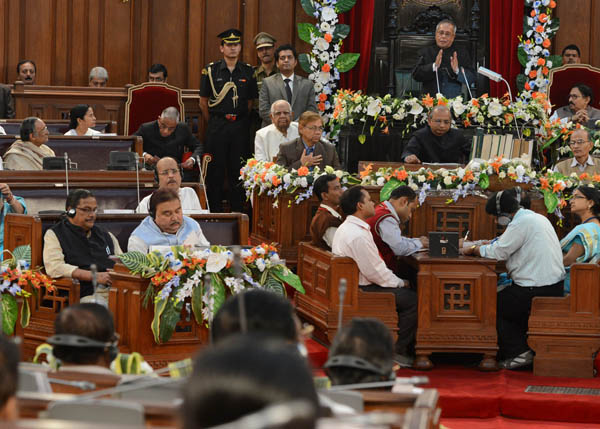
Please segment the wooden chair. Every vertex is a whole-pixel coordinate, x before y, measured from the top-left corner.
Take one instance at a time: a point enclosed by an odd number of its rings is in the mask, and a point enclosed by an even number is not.
[[[141,124],[157,119],[164,109],[168,107],[175,107],[179,110],[181,121],[185,121],[185,110],[180,89],[165,83],[159,83],[148,82],[128,88],[128,92],[127,101],[125,105],[125,134],[130,135],[136,132]]]
[[[572,87],[578,83],[582,83],[592,88],[596,88],[600,87],[600,69],[586,64],[569,64],[556,68],[550,69],[549,77],[548,92],[549,100],[556,108],[567,105],[569,93]],[[600,108],[600,99],[596,96],[592,101],[591,106],[596,108]]]
[[[528,344],[536,353],[534,360],[534,375],[547,376],[581,377],[588,378],[594,377],[594,356],[600,348],[600,266],[596,264],[579,263],[572,265],[570,274],[571,294],[564,297],[537,297],[533,299],[531,313],[529,320]]]

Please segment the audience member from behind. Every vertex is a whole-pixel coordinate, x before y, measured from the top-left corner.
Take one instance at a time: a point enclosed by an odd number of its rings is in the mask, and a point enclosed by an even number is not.
[[[260,129],[256,132],[254,144],[254,155],[257,160],[270,162],[275,159],[279,151],[280,146],[298,138],[299,137],[298,128],[298,122],[291,122],[292,113],[290,104],[285,100],[277,100],[272,104],[270,113],[272,123]]]
[[[594,175],[600,174],[600,161],[591,156],[590,153],[594,144],[592,140],[590,130],[582,127],[574,130],[570,136],[569,144],[570,148],[573,153],[573,158],[568,158],[557,163],[554,168],[554,171],[558,172],[565,176],[570,176],[573,172],[580,176],[585,173],[591,180]]]
[[[570,266],[574,263],[582,263],[586,262],[597,263],[600,259],[600,193],[597,189],[587,186],[581,186],[573,192],[570,202],[571,213],[576,215],[580,219],[581,223],[571,230],[560,242],[563,254],[563,261],[567,274],[565,278],[564,289],[565,294],[570,292]]]
[[[563,265],[563,254],[557,237],[551,222],[544,216],[520,206],[521,192],[520,187],[494,193],[490,196],[486,205],[486,213],[497,217],[499,225],[507,225],[504,233],[495,241],[490,244],[463,248],[464,254],[479,256],[506,262],[506,268],[513,283],[497,293],[497,323],[499,356],[504,359],[500,363],[501,368],[514,369],[529,365],[533,362],[533,353],[527,345],[527,331],[532,299],[536,296],[562,296],[565,273]]]
[[[452,119],[451,112],[447,106],[441,105],[437,105],[429,112],[428,119],[428,125],[416,131],[410,139],[402,154],[402,158],[404,162],[413,164],[418,163],[465,163],[469,159],[471,144],[459,129],[451,129]]]
[[[35,85],[36,74],[37,70],[35,62],[32,60],[23,60],[18,62],[16,69],[17,69],[17,80],[21,81],[27,85]]]
[[[89,75],[89,87],[106,87],[108,82],[108,78],[109,78],[107,70],[104,67],[98,66],[91,69]]]
[[[67,136],[84,136],[99,135],[103,133],[92,128],[96,125],[96,119],[92,107],[86,104],[80,104],[72,108],[70,112],[70,119],[69,130],[64,134]]]
[[[550,118],[552,120],[558,118],[563,122],[573,121],[589,128],[594,128],[596,121],[600,120],[600,110],[591,106],[594,98],[594,94],[592,88],[582,83],[580,83],[573,86],[570,90],[568,98],[568,104],[557,109]]]
[[[176,191],[168,188],[160,188],[150,197],[148,209],[149,214],[131,234],[128,244],[128,251],[139,251],[143,253],[149,253],[155,245],[159,247],[179,245],[196,246],[209,246],[210,244],[206,239],[199,225],[194,219],[183,215],[180,200]]]
[[[14,196],[11,191],[9,185],[5,183],[0,183],[0,192],[2,196],[2,208],[0,214],[0,260],[3,259],[4,233],[4,219],[7,213],[27,214],[27,210],[25,201],[22,197]]]
[[[332,252],[337,255],[350,257],[357,263],[359,271],[358,285],[360,289],[366,292],[387,292],[395,294],[396,308],[398,315],[398,339],[396,345],[397,361],[400,365],[407,366],[412,365],[412,358],[408,357],[411,354],[417,327],[417,297],[415,291],[409,288],[408,282],[398,277],[388,268],[380,255],[366,220],[375,214],[374,204],[368,192],[361,186],[355,186],[345,191],[341,198],[341,206],[346,218],[335,234],[332,248]]]
[[[156,165],[155,171],[158,182],[159,188],[163,188],[170,189],[178,193],[183,212],[191,210],[200,210],[201,206],[197,194],[195,190],[189,187],[181,187],[182,176],[180,168],[176,160],[170,157],[163,157]],[[149,202],[152,195],[145,196],[136,209],[136,213],[148,213]]]
[[[314,428],[319,407],[317,394],[313,383],[312,374],[305,360],[293,346],[272,338],[264,338],[255,334],[245,334],[231,337],[211,348],[205,348],[195,360],[193,373],[184,389],[183,415],[184,429],[192,429],[207,428],[231,422],[270,406],[300,400],[305,401],[308,409],[302,407],[299,419],[295,419],[293,426],[277,425],[277,427]],[[270,427],[266,421],[264,427]]]
[[[11,119],[15,117],[14,104],[11,92],[11,86],[7,85],[0,84],[0,119]],[[0,132],[0,134],[6,134],[3,128]]]
[[[83,189],[76,189],[70,191],[66,201],[66,214],[61,221],[45,232],[44,239],[43,259],[46,272],[53,278],[66,277],[80,280],[80,302],[101,302],[108,305],[108,287],[112,284],[107,269],[114,267],[114,261],[110,260],[110,255],[120,255],[122,251],[115,236],[95,223],[98,206],[96,199],[90,191]],[[92,280],[91,264],[97,265],[96,278],[98,285],[95,295]]]
[[[343,192],[339,179],[335,174],[326,174],[321,176],[314,182],[313,189],[313,194],[316,195],[321,204],[311,222],[310,228],[311,238],[311,243],[324,249],[330,250],[332,245],[334,236],[337,229],[342,224],[342,216],[339,211],[340,198]]]
[[[4,168],[10,170],[43,170],[43,158],[56,156],[54,151],[47,146],[49,132],[44,122],[40,119],[36,117],[29,117],[23,120],[20,129],[20,139],[15,141],[9,148],[4,156]]]
[[[388,381],[396,378],[393,371],[394,361],[394,351],[393,338],[389,330],[381,321],[371,318],[355,318],[338,332],[329,351],[329,357],[324,366],[333,386],[339,385]]]
[[[2,334],[0,334],[0,380],[3,380],[0,384],[0,421],[16,421],[19,417],[19,412],[16,394],[18,386],[18,366],[20,358],[20,354],[18,346],[10,339]]]
[[[107,374],[113,374],[109,369],[111,363],[116,357],[119,351],[117,347],[118,336],[115,332],[113,316],[107,308],[101,305],[93,303],[80,303],[65,308],[57,316],[54,324],[55,334],[46,341],[53,346],[53,355],[61,361],[60,370],[93,372]]]
[[[574,44],[570,44],[565,47],[562,52],[562,65],[571,64],[577,64],[581,63],[581,55],[580,50],[578,46]]]
[[[168,75],[167,68],[163,64],[157,63],[151,65],[148,71],[148,82],[161,83],[167,83],[167,79]]]

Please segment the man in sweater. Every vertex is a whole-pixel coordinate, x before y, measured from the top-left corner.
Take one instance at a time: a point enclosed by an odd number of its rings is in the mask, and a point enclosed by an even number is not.
[[[339,205],[341,196],[343,191],[339,179],[335,174],[326,174],[321,176],[314,182],[313,189],[313,193],[320,200],[320,205],[310,225],[311,243],[324,249],[330,250],[333,242],[333,238],[337,229],[342,224],[342,217],[339,211]]]

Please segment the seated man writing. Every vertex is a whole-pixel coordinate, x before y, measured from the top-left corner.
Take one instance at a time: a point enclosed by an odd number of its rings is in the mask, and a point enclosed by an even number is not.
[[[115,236],[101,227],[95,225],[97,211],[98,207],[96,199],[89,190],[75,189],[70,192],[66,201],[66,214],[61,221],[48,230],[44,236],[43,260],[47,274],[53,278],[68,277],[79,280],[80,284],[80,302],[99,302],[108,303],[108,288],[111,284],[111,279],[106,269],[113,268],[115,262],[110,259],[110,255],[120,255],[122,251]],[[94,294],[92,274],[90,269],[92,264],[96,265],[98,271],[96,277],[98,287]]]
[[[317,113],[310,111],[306,111],[300,116],[298,122],[298,129],[300,137],[290,142],[280,145],[277,157],[277,163],[289,169],[298,169],[303,166],[312,169],[315,165],[322,169],[326,166],[331,166],[336,170],[341,168],[336,148],[333,144],[321,141],[323,130],[323,122],[321,116]]]
[[[589,128],[594,128],[596,121],[600,120],[600,110],[591,106],[594,96],[592,88],[584,84],[580,83],[573,86],[569,92],[568,101],[568,105],[558,108],[549,119],[553,120],[557,118],[564,122],[573,121]]]
[[[446,106],[438,105],[433,108],[429,113],[428,118],[428,125],[415,132],[409,141],[402,154],[402,158],[405,163],[465,163],[469,159],[471,144],[464,136],[461,131],[451,128],[452,121],[450,109]]]
[[[4,168],[8,170],[43,170],[43,157],[55,157],[54,151],[47,146],[49,132],[45,124],[41,119],[34,117],[30,117],[23,120],[20,129],[20,139],[15,141],[9,148],[4,156]]]
[[[331,249],[335,232],[342,222],[342,217],[339,210],[340,199],[343,191],[338,177],[332,174],[326,174],[321,176],[314,182],[313,189],[313,193],[321,203],[310,225],[311,240],[312,244],[327,250]]]
[[[588,174],[590,181],[594,175],[600,174],[600,161],[592,157],[590,154],[594,144],[591,138],[590,131],[586,128],[581,127],[573,131],[570,137],[569,145],[574,156],[573,158],[566,159],[557,163],[553,170],[569,177],[573,172],[580,176],[584,173]]]
[[[370,227],[366,220],[375,214],[374,204],[368,192],[361,186],[354,186],[344,192],[341,198],[341,206],[346,218],[335,234],[331,251],[335,254],[352,258],[359,267],[359,286],[361,290],[368,292],[392,292],[395,296],[398,315],[398,339],[396,345],[396,350],[401,356],[397,357],[397,361],[402,365],[408,366],[412,365],[412,359],[407,356],[414,341],[417,325],[417,296],[414,290],[408,288],[408,283],[395,275],[385,264],[379,253],[370,231]]]
[[[181,170],[175,159],[171,157],[163,157],[156,165],[155,176],[158,181],[159,188],[170,189],[178,193],[181,203],[183,211],[192,210],[200,210],[201,206],[195,190],[189,187],[181,187],[182,177]],[[140,203],[136,209],[136,213],[148,213],[149,201],[152,195],[147,195]]]
[[[138,251],[145,253],[152,251],[152,246],[196,245],[205,246],[210,245],[204,236],[198,223],[191,218],[183,215],[179,196],[175,191],[165,188],[159,188],[150,198],[148,209],[149,214],[132,233],[128,242],[128,251]]]

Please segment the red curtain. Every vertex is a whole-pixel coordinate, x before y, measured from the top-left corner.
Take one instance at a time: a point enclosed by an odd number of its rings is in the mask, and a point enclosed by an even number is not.
[[[517,95],[516,82],[516,77],[521,71],[521,66],[517,57],[518,38],[523,32],[524,0],[490,0],[490,50],[489,48],[490,55],[489,68],[494,71],[499,73],[510,83],[513,96]],[[504,82],[497,83],[490,80],[490,96],[501,96],[508,91]]]
[[[360,89],[364,91],[367,89],[371,55],[372,37],[374,17],[375,0],[361,0],[356,2],[355,6],[349,11],[339,16],[340,23],[346,24],[350,25],[350,34],[343,42],[341,52],[356,53],[360,53],[360,57],[357,63],[353,69],[340,75],[340,88],[344,88],[357,90]]]

